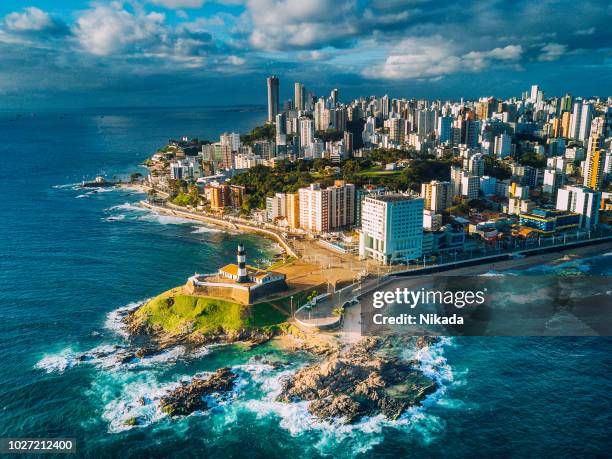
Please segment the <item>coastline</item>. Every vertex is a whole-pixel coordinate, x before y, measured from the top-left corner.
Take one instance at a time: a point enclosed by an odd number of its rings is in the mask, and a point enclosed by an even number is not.
[[[156,211],[163,214],[183,217],[192,220],[214,225],[221,226],[225,228],[236,230],[241,230],[252,233],[256,233],[262,236],[272,240],[280,245],[288,255],[297,258],[296,254],[285,239],[280,235],[272,231],[257,227],[248,225],[244,223],[240,223],[204,215],[197,215],[186,210],[173,209],[155,205],[141,200],[138,205],[145,208]]]

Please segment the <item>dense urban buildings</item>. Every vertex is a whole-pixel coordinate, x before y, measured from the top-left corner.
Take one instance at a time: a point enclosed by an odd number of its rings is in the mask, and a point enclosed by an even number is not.
[[[267,79],[267,122],[248,133],[225,132],[216,143],[184,139],[171,142],[151,158],[151,180],[157,188],[169,190],[180,204],[202,200],[197,207],[217,213],[242,215],[280,231],[330,241],[342,241],[337,250],[348,251],[383,264],[404,263],[428,257],[487,250],[488,245],[513,247],[533,240],[606,228],[612,213],[610,178],[612,171],[612,97],[547,96],[537,84],[519,96],[502,99],[491,95],[474,100],[424,100],[371,96],[343,102],[337,87],[318,95],[301,82],[293,82],[291,99],[281,102],[281,81],[276,75]]]

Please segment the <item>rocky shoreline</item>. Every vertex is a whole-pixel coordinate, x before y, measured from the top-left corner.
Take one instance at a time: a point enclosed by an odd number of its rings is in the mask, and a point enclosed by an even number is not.
[[[171,416],[182,416],[190,414],[196,411],[202,411],[210,408],[210,404],[207,400],[208,397],[223,397],[232,391],[239,376],[228,367],[224,367],[219,369],[209,377],[205,378],[194,377],[190,383],[185,383],[161,398],[160,403],[161,410]]]
[[[300,370],[285,382],[277,400],[286,403],[301,401],[309,401],[308,409],[311,414],[323,419],[335,419],[347,423],[354,423],[365,417],[381,414],[392,420],[397,419],[409,408],[419,404],[430,394],[438,389],[437,383],[423,374],[418,368],[419,361],[406,361],[401,356],[401,351],[411,345],[418,349],[435,344],[435,338],[424,337],[405,339],[396,339],[368,337],[348,349],[330,355],[323,361]]]
[[[153,326],[135,314],[140,308],[136,308],[128,313],[123,319],[126,331],[130,337],[143,337],[147,339],[147,346],[139,351],[148,354],[158,352],[173,346],[182,345],[190,349],[212,344],[224,344],[240,342],[250,346],[262,344],[270,340],[278,334],[278,329],[268,329],[246,328],[234,331],[227,331],[220,328],[214,332],[205,334],[186,331],[182,333],[170,333],[159,326]]]
[[[439,388],[436,381],[428,377],[419,369],[421,362],[403,357],[405,350],[411,348],[418,350],[435,344],[439,338],[427,337],[393,338],[368,337],[349,347],[342,347],[335,340],[315,339],[296,332],[292,334],[292,326],[266,331],[258,329],[246,329],[230,333],[220,330],[205,335],[192,333],[170,334],[157,327],[153,327],[135,314],[135,310],[128,313],[123,320],[131,337],[145,337],[149,342],[128,355],[140,358],[157,353],[177,344],[193,350],[204,345],[241,342],[250,345],[262,344],[282,334],[281,345],[287,352],[303,352],[320,357],[317,362],[299,370],[282,382],[282,388],[275,401],[285,403],[308,401],[308,411],[318,418],[346,423],[354,423],[365,417],[382,415],[391,420],[395,420],[412,407],[418,405],[428,396]],[[171,416],[182,416],[209,409],[210,397],[223,398],[234,389],[238,376],[231,368],[223,367],[207,378],[196,377],[171,391],[160,400],[160,409]]]

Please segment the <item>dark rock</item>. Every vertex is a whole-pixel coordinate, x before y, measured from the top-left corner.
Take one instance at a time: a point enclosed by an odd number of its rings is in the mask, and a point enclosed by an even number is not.
[[[160,403],[162,411],[172,416],[187,415],[195,411],[208,409],[209,407],[204,397],[215,394],[223,395],[229,392],[233,389],[237,375],[230,368],[226,367],[218,370],[208,378],[193,378],[191,382],[180,386],[161,399]]]
[[[372,416],[381,413],[390,419],[396,419],[410,407],[418,404],[428,395],[437,389],[437,383],[423,374],[414,363],[402,360],[398,354],[408,345],[418,348],[435,342],[421,339],[403,339],[377,338],[366,338],[343,353],[335,353],[322,362],[302,369],[284,383],[278,400],[284,402],[293,402],[297,400],[306,400],[311,402],[308,407],[310,412],[319,418],[336,418],[348,422],[354,422],[365,416]]]

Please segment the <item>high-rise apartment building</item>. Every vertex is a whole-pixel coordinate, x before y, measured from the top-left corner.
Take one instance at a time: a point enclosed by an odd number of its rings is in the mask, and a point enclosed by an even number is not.
[[[503,133],[495,137],[494,146],[494,154],[497,159],[502,159],[512,154],[512,150],[511,139],[509,135],[505,133]]]
[[[312,119],[303,117],[304,118],[299,118],[299,124],[300,146],[303,148],[311,146],[314,140],[314,123]]]
[[[363,202],[359,252],[362,259],[374,259],[384,264],[388,264],[417,259],[422,256],[423,233],[423,199],[401,194],[385,194],[383,195],[367,196]]]
[[[582,228],[588,229],[598,224],[599,216],[599,210],[601,198],[601,193],[590,188],[578,186],[566,186],[559,189],[557,195],[556,208],[558,209],[577,213],[581,215],[580,224]]]
[[[453,189],[451,182],[430,181],[432,182],[421,184],[421,196],[424,200],[424,208],[432,211],[437,214],[443,211],[452,205]]]
[[[294,85],[294,100],[295,110],[304,110],[305,88],[303,84],[298,82],[297,81]]]
[[[286,196],[287,204],[286,202],[287,214],[287,221],[290,228],[293,229],[299,228],[300,224],[299,199],[299,193],[287,193]]]
[[[588,138],[590,136],[591,124],[593,116],[593,105],[584,103],[582,107],[581,113],[580,124],[577,139],[585,142]]]
[[[472,175],[479,176],[479,177],[484,175],[484,162],[483,155],[479,153],[473,155],[464,161],[464,169],[468,171]]]
[[[279,78],[273,75],[267,78],[267,85],[268,107],[268,122],[272,124],[275,120],[275,116],[279,113]]]
[[[584,165],[583,176],[583,186],[598,190],[602,188],[605,177],[605,166],[606,158],[605,151],[597,146],[592,146],[591,150],[587,155]],[[591,139],[595,145],[598,143],[598,137],[596,136]]]
[[[315,232],[324,232],[336,230],[340,228],[349,226],[354,223],[355,207],[355,186],[352,184],[346,184],[341,181],[336,181],[335,185],[322,190],[319,184],[311,184],[310,187],[298,189],[299,199],[300,227],[307,230]]]

